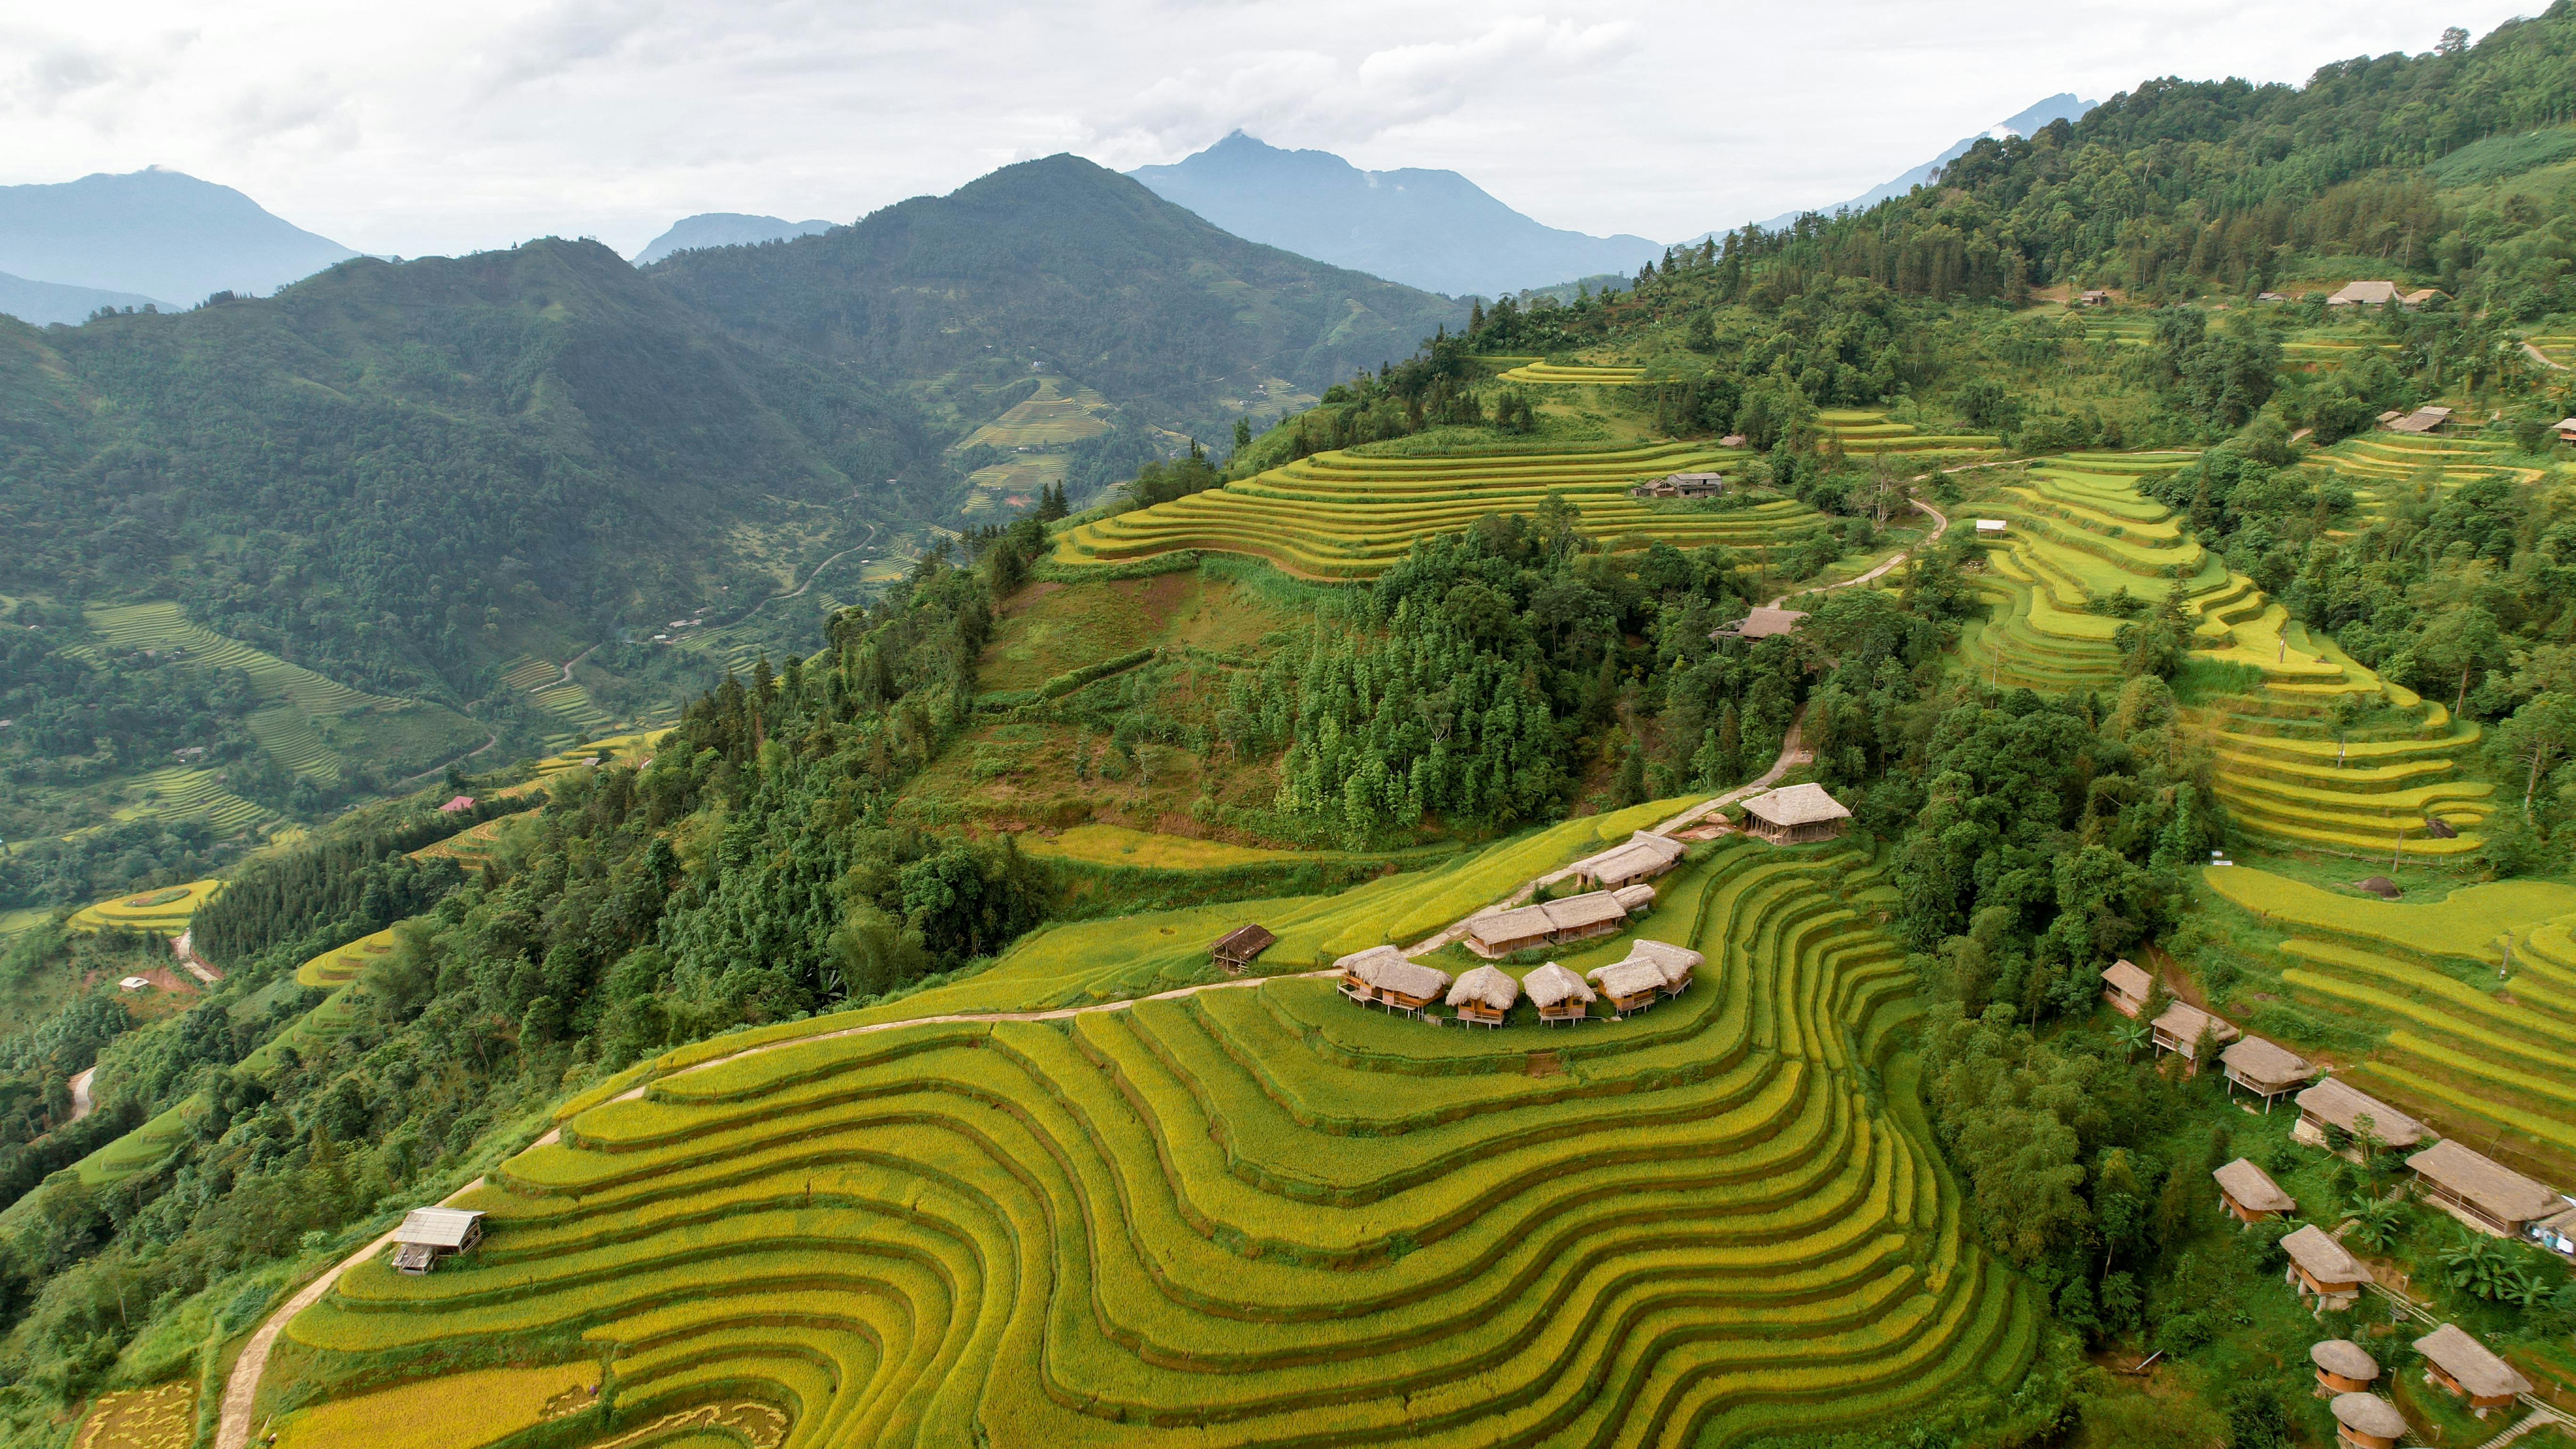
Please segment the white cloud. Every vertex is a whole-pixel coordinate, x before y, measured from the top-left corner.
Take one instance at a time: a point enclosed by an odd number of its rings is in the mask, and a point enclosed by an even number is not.
[[[2328,59],[2430,46],[2444,23],[2482,30],[2537,1],[2461,0],[2439,17],[2401,0],[2068,0],[2041,13],[2019,4],[1828,0],[1796,7],[1742,0],[1690,5],[1610,0],[1496,11],[1488,0],[1112,0],[1039,6],[962,0],[454,0],[437,7],[351,7],[322,0],[91,0],[0,18],[0,182],[47,181],[158,162],[243,189],[285,217],[366,250],[422,254],[505,244],[541,233],[592,234],[631,251],[683,213],[719,209],[848,219],[908,195],[948,190],[1001,163],[1069,148],[1118,167],[1176,159],[1239,127],[1276,144],[1334,149],[1364,167],[1452,167],[1549,224],[1672,238],[1853,195],[2056,90],[2103,97],[2161,73],[2296,81]]]

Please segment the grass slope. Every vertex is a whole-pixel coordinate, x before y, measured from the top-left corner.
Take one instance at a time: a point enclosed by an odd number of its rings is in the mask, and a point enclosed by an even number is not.
[[[1477,1033],[1373,1015],[1303,977],[1056,1021],[942,1023],[819,1041],[661,1076],[643,1098],[592,1105],[473,1194],[495,1231],[473,1259],[416,1279],[364,1264],[289,1327],[270,1385],[329,1385],[443,1356],[575,1340],[615,1350],[621,1428],[707,1400],[761,1400],[792,1416],[785,1443],[1232,1445],[1732,1444],[1766,1432],[1872,1421],[1961,1388],[2008,1386],[2028,1362],[2037,1325],[2025,1292],[1961,1238],[1956,1207],[1890,1032],[1913,1008],[1902,953],[1863,916],[1877,875],[1863,856],[1735,844],[1673,881],[1645,932],[1698,942],[1714,964],[1688,994],[1624,1022]]]

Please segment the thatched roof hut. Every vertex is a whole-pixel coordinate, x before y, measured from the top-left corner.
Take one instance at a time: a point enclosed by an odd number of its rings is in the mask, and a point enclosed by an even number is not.
[[[1801,843],[1829,838],[1837,834],[1852,814],[1820,785],[1810,782],[1764,792],[1743,802],[1751,830],[1774,843]]]
[[[2361,1118],[2369,1118],[2369,1130],[2384,1148],[2406,1148],[2426,1140],[2431,1134],[2424,1124],[2336,1078],[2329,1077],[2302,1091],[2294,1099],[2301,1112],[2301,1121],[2293,1135],[2313,1146],[2325,1146],[2330,1141],[2324,1129],[2330,1126],[2345,1135],[2357,1137],[2362,1130]]]
[[[2280,1187],[2263,1169],[2246,1158],[2240,1157],[2212,1172],[2222,1194],[2221,1207],[2245,1223],[2250,1224],[2296,1209],[2296,1200]]]
[[[2343,1431],[2341,1438],[2360,1449],[2392,1449],[2408,1431],[2407,1421],[2392,1403],[2371,1394],[2357,1391],[2338,1394],[2328,1406]]]
[[[1523,978],[1522,987],[1538,1010],[1543,1022],[1582,1018],[1587,1005],[1597,998],[1594,989],[1572,971],[1555,962],[1547,962]]]
[[[1639,883],[1617,888],[1610,892],[1614,900],[1630,915],[1643,913],[1653,905],[1657,894],[1656,887],[1650,884]]]
[[[1240,927],[1217,940],[1210,948],[1213,959],[1230,972],[1239,974],[1264,950],[1276,943],[1277,937],[1264,927],[1256,923]]]
[[[2455,1215],[2499,1236],[2520,1236],[2528,1224],[2553,1216],[2566,1208],[2566,1203],[2552,1190],[2452,1140],[2443,1140],[2407,1158],[2425,1194],[2450,1209]]]
[[[2299,1088],[2315,1077],[2318,1068],[2305,1058],[2265,1039],[2247,1036],[2224,1049],[2220,1058],[2230,1086],[2241,1087],[2264,1098],[2267,1113],[2274,1099]]]
[[[2156,1046],[2160,1050],[2192,1055],[2204,1033],[2213,1033],[2220,1044],[2235,1041],[2242,1033],[2231,1024],[2189,1003],[2177,1001],[2170,1004],[2152,1023]]]
[[[2331,1292],[2347,1291],[2372,1280],[2368,1269],[2325,1230],[2312,1223],[2282,1237],[2281,1246],[2295,1271],[2306,1279],[2310,1291]]]
[[[2154,982],[2152,974],[2123,957],[2101,972],[2106,1000],[2125,1015],[2134,1018],[2142,1011],[2152,993]]]
[[[2533,1392],[2533,1385],[2522,1374],[2456,1325],[2447,1323],[2414,1342],[2435,1382],[2466,1399],[2478,1410],[2511,1404],[2518,1395]]]
[[[2335,1392],[2358,1392],[2379,1376],[2380,1368],[2374,1358],[2357,1343],[2346,1339],[2329,1339],[2311,1346],[2311,1359],[2318,1373],[2321,1385]]]
[[[1651,962],[1662,975],[1664,988],[1668,995],[1676,995],[1688,987],[1693,971],[1706,960],[1701,952],[1678,945],[1643,938],[1632,941],[1626,962]]]
[[[1568,868],[1570,878],[1591,883],[1601,888],[1614,889],[1640,882],[1670,871],[1687,849],[1682,842],[1652,832],[1636,831],[1622,844],[1577,861]]]
[[[1499,1026],[1519,997],[1521,985],[1507,973],[1492,965],[1480,965],[1462,973],[1448,991],[1447,1004],[1456,1009],[1460,1020]]]
[[[1757,605],[1743,619],[1719,627],[1709,636],[1714,640],[1737,638],[1755,640],[1794,633],[1807,616],[1806,612]]]
[[[1649,1007],[1662,993],[1665,981],[1661,967],[1650,961],[1629,960],[1593,969],[1587,976],[1610,1000],[1614,1010],[1623,1015]]]

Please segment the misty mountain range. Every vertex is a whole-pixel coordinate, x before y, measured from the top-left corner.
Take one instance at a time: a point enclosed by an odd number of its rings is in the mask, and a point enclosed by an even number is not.
[[[1545,225],[1515,210],[1455,171],[1414,168],[1368,172],[1327,151],[1278,149],[1239,131],[1179,162],[1126,173],[1149,190],[1243,239],[1434,293],[1490,296],[1632,271],[1665,251],[1665,244],[1634,235],[1597,236]],[[186,308],[219,291],[264,294],[359,254],[350,247],[290,224],[235,189],[154,166],[60,183],[0,187],[0,312],[37,324],[77,324],[101,308]],[[680,219],[631,258],[641,268],[690,251],[781,242],[832,231],[834,222],[713,211]],[[2026,135],[2060,118],[2077,119],[2096,104],[2063,92],[2049,97],[1856,198],[1817,209],[1830,214],[1867,207],[1924,183],[1983,136]],[[1794,210],[1758,224],[1779,230],[1802,213]]]

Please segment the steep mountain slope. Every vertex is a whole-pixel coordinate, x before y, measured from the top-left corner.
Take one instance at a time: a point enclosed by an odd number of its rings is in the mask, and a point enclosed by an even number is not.
[[[266,292],[356,255],[352,249],[281,220],[237,190],[157,167],[122,175],[99,173],[67,183],[0,187],[0,270],[38,281],[138,294],[191,304],[217,291]]]
[[[1367,172],[1326,151],[1277,149],[1239,131],[1178,163],[1127,172],[1150,190],[1239,236],[1434,292],[1489,297],[1603,273],[1625,273],[1662,254],[1662,244],[1631,235],[1600,237],[1549,227],[1517,212],[1455,171],[1410,168]]]
[[[674,256],[646,273],[663,290],[767,349],[829,358],[883,377],[934,380],[963,370],[1001,380],[1038,370],[1060,372],[1159,426],[1213,432],[1276,381],[1312,389],[1409,353],[1439,325],[1462,323],[1465,309],[1445,299],[1245,241],[1087,161],[1065,154],[1003,168],[945,197],[917,197],[830,232],[774,247],[716,249]]]
[[[1974,136],[1961,139],[1934,158],[1847,201],[1810,209],[1828,216],[1864,211],[1883,200],[1905,195],[1915,187],[1932,181],[1942,167],[1963,155],[1980,139],[2002,140],[2011,137],[2027,137],[2057,119],[2077,121],[2100,104],[2096,101],[2079,100],[2073,92],[2063,92],[2046,98]],[[1780,230],[1790,226],[1803,211],[1794,210],[1757,224],[1766,230]]]
[[[162,305],[158,299],[131,292],[121,292],[30,280],[0,271],[0,312],[38,326],[58,323],[77,324],[102,307],[127,308]]]
[[[827,231],[834,223],[816,218],[793,223],[777,217],[732,213],[705,213],[682,218],[634,256],[635,266],[647,266],[679,251],[702,248],[753,245]]]
[[[347,263],[267,301],[240,301],[181,314],[120,316],[61,333],[0,324],[0,365],[35,388],[8,406],[34,430],[10,445],[32,456],[0,482],[0,519],[12,539],[0,588],[68,599],[179,597],[201,623],[296,662],[384,692],[471,697],[487,686],[477,672],[519,650],[542,654],[547,634],[593,643],[607,627],[767,591],[760,580],[874,516],[911,507],[897,477],[926,447],[906,415],[848,379],[749,354],[707,331],[604,246],[549,240],[461,260]]]

